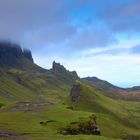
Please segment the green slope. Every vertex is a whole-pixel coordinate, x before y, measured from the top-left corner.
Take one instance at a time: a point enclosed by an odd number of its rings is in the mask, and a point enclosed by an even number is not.
[[[97,116],[100,127],[101,127],[102,133],[104,136],[115,137],[126,137],[130,135],[135,136],[140,135],[140,122],[134,118],[133,114],[132,114],[119,103],[118,102],[103,95],[98,92],[91,86],[87,85],[87,83],[79,82],[79,80],[77,84],[76,82],[77,87],[73,92],[73,89],[70,98],[70,103],[74,110],[80,110],[85,111],[92,112]],[[75,98],[74,100],[72,99]]]
[[[57,102],[61,100],[64,97],[68,95],[71,88],[73,84],[78,77],[75,72],[70,72],[58,63],[53,63],[53,65],[57,65],[60,67],[58,68],[56,67],[55,69],[47,70],[41,68],[27,59],[20,59],[17,66],[14,67],[2,68],[1,69],[2,74],[0,76],[0,96],[4,97],[10,100],[19,101],[38,101],[42,100],[52,102]]]
[[[67,108],[69,107],[60,103],[59,104],[46,106],[42,107],[35,107],[34,111],[11,110],[10,108],[8,109],[1,109],[0,114],[0,133],[1,135],[1,131],[7,131],[9,132],[19,134],[17,135],[22,136],[32,140],[42,140],[46,139],[50,140],[57,139],[59,140],[64,139],[68,140],[71,139],[79,140],[82,139],[87,140],[85,139],[106,140],[113,140],[113,138],[107,138],[103,136],[102,137],[98,136],[86,135],[72,136],[68,136],[60,135],[59,130],[60,132],[61,128],[66,126],[70,123],[76,121],[77,121],[81,118],[87,118],[92,114],[91,112],[79,111],[74,111]],[[40,124],[41,121],[48,122],[47,124],[43,125]]]

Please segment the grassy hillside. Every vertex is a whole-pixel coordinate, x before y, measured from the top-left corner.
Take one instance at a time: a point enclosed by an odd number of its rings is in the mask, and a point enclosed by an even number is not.
[[[136,119],[138,122],[140,119],[140,102],[134,102],[130,101],[132,102],[128,101],[126,101],[120,100],[122,101],[118,101],[129,113],[133,115],[134,118],[132,119]]]
[[[59,64],[55,63],[54,65],[59,65],[59,69],[57,68],[49,70],[45,70],[41,68],[35,64],[26,59],[21,59],[20,58],[19,65],[15,67],[5,68],[1,68],[0,81],[0,96],[12,101],[42,101],[57,102],[61,100],[64,97],[68,95],[71,88],[73,84],[78,77],[75,73],[67,71],[64,67]]]
[[[78,82],[77,84],[78,86],[76,90],[71,93],[70,99],[70,103],[74,110],[80,110],[85,111],[92,112],[97,116],[100,127],[101,127],[102,133],[104,136],[113,137],[123,137],[135,136],[140,135],[140,124],[139,120],[134,119],[134,116],[122,105],[116,101],[104,96],[98,92],[93,87],[81,82]],[[72,98],[75,96],[76,99],[73,101],[72,102]],[[75,93],[76,95],[76,96],[74,95]]]

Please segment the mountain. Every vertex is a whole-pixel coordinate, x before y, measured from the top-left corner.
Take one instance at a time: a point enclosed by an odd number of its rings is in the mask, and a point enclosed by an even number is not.
[[[0,96],[1,96],[9,100],[22,101],[42,100],[46,100],[46,98],[55,102],[55,99],[64,97],[68,94],[71,87],[75,81],[75,80],[79,78],[76,72],[71,72],[67,70],[59,63],[53,62],[51,70],[47,70],[36,65],[33,60],[31,51],[26,49],[23,49],[18,45],[12,43],[6,42],[0,42],[0,84]]]
[[[139,136],[140,113],[139,108],[140,104],[136,102],[131,102],[115,100],[108,97],[114,97],[116,95],[120,97],[116,99],[123,99],[122,94],[120,95],[118,91],[123,91],[130,93],[133,91],[138,92],[140,87],[125,90],[117,87],[105,81],[103,81],[97,78],[80,79],[76,72],[67,70],[63,65],[54,61],[51,69],[44,69],[37,65],[33,60],[31,50],[23,49],[20,46],[13,43],[1,42],[0,49],[0,120],[0,138],[24,140],[28,139],[39,140],[43,139],[52,140],[61,140],[65,139],[68,140],[72,139],[79,140],[77,139],[90,140],[94,139],[97,140],[113,140],[117,138],[133,139],[138,140]],[[79,135],[63,135],[62,130],[69,130],[69,125],[75,127],[70,130],[77,130]],[[92,134],[97,132],[96,119],[101,131],[101,136],[85,135],[86,134]],[[90,130],[92,127],[95,131]],[[75,126],[79,128],[80,129],[76,129]]]
[[[87,82],[96,88],[97,91],[98,89],[98,91],[103,93],[105,95],[114,99],[120,99],[134,101],[140,101],[140,89],[139,87],[125,88],[121,88],[114,85],[104,80],[102,80],[96,77],[87,77],[82,79]]]
[[[30,72],[38,71],[45,72],[47,71],[43,68],[42,68],[34,63],[34,60],[33,60],[31,51],[27,49],[22,49],[20,45],[13,43],[5,41],[1,42],[0,43],[0,73],[5,72],[9,69],[12,68],[19,69],[25,71],[32,71]]]

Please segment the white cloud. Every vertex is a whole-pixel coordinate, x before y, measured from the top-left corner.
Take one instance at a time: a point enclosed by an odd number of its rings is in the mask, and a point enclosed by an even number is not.
[[[118,43],[111,45],[113,44],[106,46],[108,47],[102,48],[96,48],[92,47],[94,48],[90,48],[86,50],[84,50],[82,51],[82,55],[86,56],[91,55],[106,54],[110,54],[114,53],[112,54],[116,53],[123,54],[127,54],[131,53],[131,49],[133,49],[133,47],[134,47],[138,44],[140,44],[140,42],[139,38],[135,39],[128,39],[130,40],[126,39],[119,39]]]

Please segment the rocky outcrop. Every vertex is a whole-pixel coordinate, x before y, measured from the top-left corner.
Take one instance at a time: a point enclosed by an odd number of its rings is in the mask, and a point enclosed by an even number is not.
[[[58,75],[62,77],[61,78],[69,80],[70,79],[75,81],[75,80],[79,79],[78,75],[77,75],[76,71],[71,71],[67,70],[64,66],[59,63],[56,63],[54,60],[53,63],[51,71],[52,73],[58,76]]]
[[[25,58],[31,61],[32,63],[33,61],[32,55],[30,51],[26,49],[22,50],[22,49],[19,45],[8,42],[0,42],[0,66],[13,66],[17,64],[17,60],[21,58]]]
[[[77,135],[81,134],[88,135],[99,135],[100,137],[101,133],[99,126],[97,124],[96,117],[97,116],[93,115],[89,117],[88,120],[79,121],[77,122],[73,122],[68,126],[67,127],[62,129],[60,132],[65,135]]]
[[[79,96],[80,98],[80,91],[79,93],[80,89],[80,84],[79,83],[75,83],[72,88],[71,91],[70,95],[72,103],[76,102],[78,98]]]
[[[67,71],[65,67],[59,63],[57,63],[54,61],[53,60],[52,69],[53,73],[61,72],[66,71]]]

